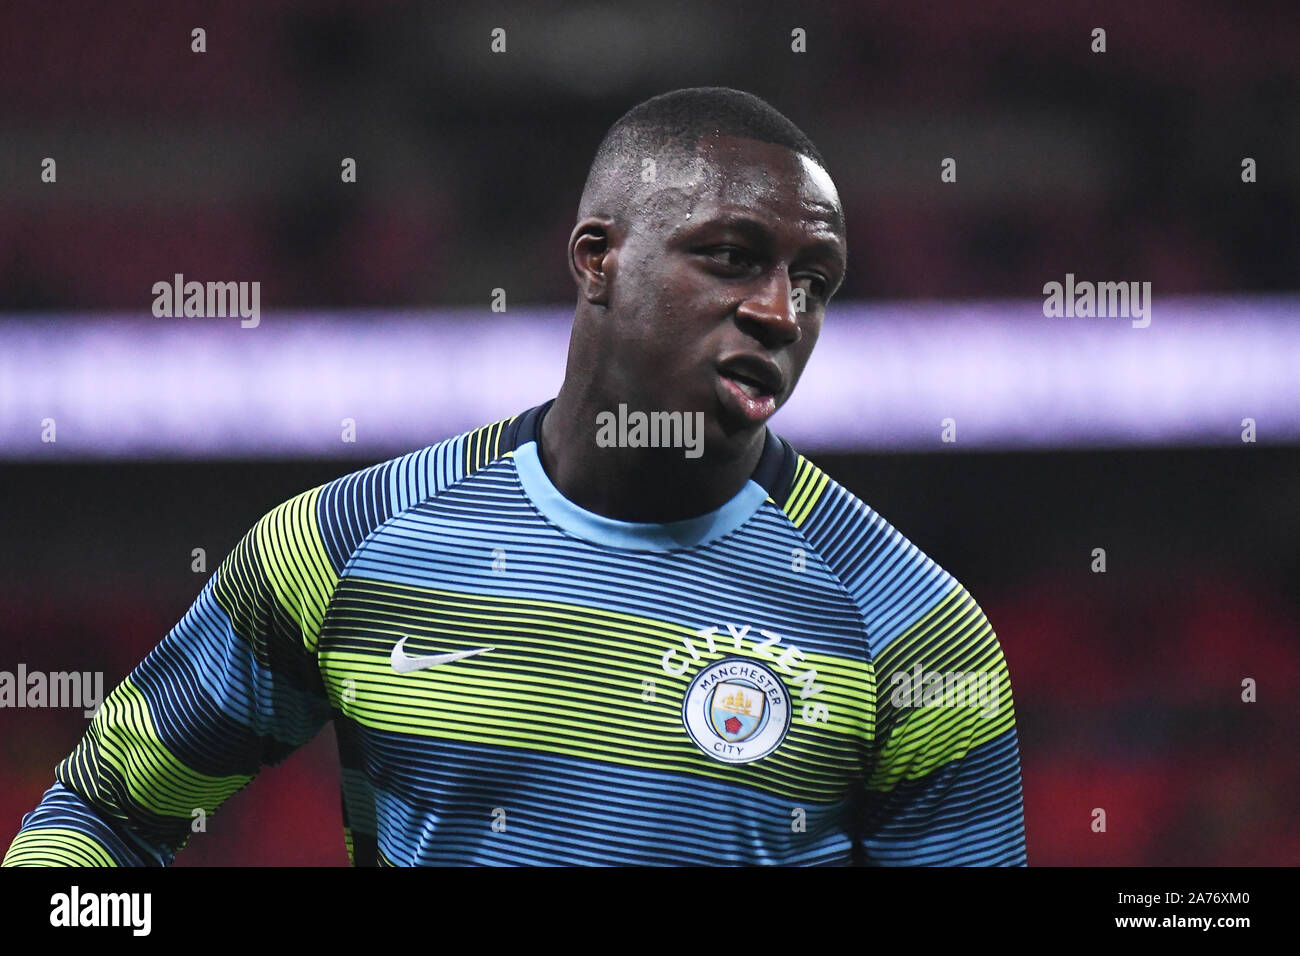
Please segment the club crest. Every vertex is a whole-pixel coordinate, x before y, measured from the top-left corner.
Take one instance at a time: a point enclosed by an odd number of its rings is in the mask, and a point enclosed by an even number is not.
[[[729,658],[703,668],[688,687],[683,706],[683,724],[694,742],[703,752],[720,761],[730,763],[746,763],[757,760],[773,752],[784,740],[789,728],[791,716],[791,702],[784,685],[774,672],[764,665],[744,658]]]

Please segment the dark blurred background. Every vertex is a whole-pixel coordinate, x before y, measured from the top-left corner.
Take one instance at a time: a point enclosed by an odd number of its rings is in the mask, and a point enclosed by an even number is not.
[[[603,132],[621,113],[649,95],[685,85],[734,85],[768,98],[807,131],[827,159],[845,203],[852,261],[842,299],[1038,295],[1046,274],[1140,275],[1165,293],[1295,289],[1300,217],[1300,18],[1292,4],[843,3],[809,6],[766,3],[475,3],[242,2],[109,5],[73,2],[9,5],[3,14],[3,220],[0,224],[0,310],[139,308],[140,288],[169,273],[261,276],[282,306],[418,306],[475,303],[508,272],[514,302],[567,302],[573,290],[562,257],[588,163]],[[32,157],[60,158],[58,189],[40,184]],[[945,189],[936,172],[941,156],[958,157],[960,190]],[[1260,181],[1245,191],[1236,173],[1243,155],[1257,159]],[[340,156],[359,158],[355,189],[339,183]],[[807,30],[808,53],[791,54],[791,29]],[[1107,29],[1107,52],[1091,54],[1090,30]],[[506,29],[506,54],[489,52],[492,28]],[[207,30],[207,53],[191,53],[190,30]]]
[[[836,303],[880,304],[1041,299],[1043,283],[1064,276],[1151,281],[1158,293],[1248,303],[1270,295],[1294,324],[1300,250],[1300,10],[1289,4],[983,4],[551,3],[418,4],[266,0],[252,4],[9,4],[0,15],[0,328],[34,328],[56,352],[67,316],[108,325],[125,316],[149,319],[151,283],[174,275],[262,281],[263,307],[360,323],[381,311],[483,310],[491,288],[508,287],[512,304],[568,307],[574,296],[563,254],[588,164],[604,130],[635,102],[677,86],[732,85],[768,98],[818,143],[846,205],[850,270]],[[1009,658],[1020,726],[1030,864],[1298,864],[1297,679],[1300,675],[1300,446],[1291,439],[1242,445],[1233,434],[1218,442],[1151,437],[1107,445],[916,451],[847,440],[802,449],[964,583],[987,611]],[[102,670],[111,686],[180,618],[208,575],[190,572],[190,549],[205,546],[211,569],[261,513],[295,493],[392,454],[217,456],[75,455],[45,462],[11,444],[0,462],[0,669]],[[178,863],[345,864],[330,732],[233,798]],[[5,846],[87,724],[77,710],[0,710],[0,847]],[[957,187],[937,175],[944,156],[958,157]],[[357,183],[340,183],[341,157],[357,158]],[[58,158],[57,185],[39,180],[44,156]],[[0,419],[21,397],[0,380]],[[1107,548],[1107,574],[1089,571],[1094,547]],[[1242,679],[1258,680],[1258,703],[1241,702]],[[1092,28],[1106,28],[1107,52],[1090,53]],[[507,53],[489,51],[492,28],[506,29]],[[793,28],[807,30],[808,53],[790,52]],[[1258,182],[1242,184],[1241,159],[1257,160]],[[207,53],[191,53],[192,28],[205,28]],[[1095,807],[1107,809],[1107,833],[1089,829]]]

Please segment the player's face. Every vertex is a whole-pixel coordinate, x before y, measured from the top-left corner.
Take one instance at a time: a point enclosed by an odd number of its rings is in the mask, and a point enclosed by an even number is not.
[[[750,438],[790,396],[817,341],[829,299],[843,279],[846,257],[840,201],[828,174],[813,161],[783,147],[747,139],[717,137],[700,144],[704,163],[692,173],[655,194],[640,228],[630,230],[620,256],[619,278],[612,292],[617,313],[637,312],[633,328],[641,382],[649,382],[667,408],[705,411],[705,455],[710,437],[729,443]]]

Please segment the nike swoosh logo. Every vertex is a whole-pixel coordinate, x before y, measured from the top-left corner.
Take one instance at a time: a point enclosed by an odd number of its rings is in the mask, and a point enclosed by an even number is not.
[[[393,648],[390,657],[391,666],[397,673],[408,673],[435,666],[452,662],[494,650],[496,649],[491,647],[478,648],[436,655],[420,656],[408,656],[403,650],[408,638],[403,636]]]

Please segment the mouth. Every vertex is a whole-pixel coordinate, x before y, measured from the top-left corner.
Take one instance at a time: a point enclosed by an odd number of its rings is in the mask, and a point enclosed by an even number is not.
[[[751,398],[759,398],[772,393],[767,389],[760,382],[737,373],[724,372],[719,373],[731,383],[735,385],[742,393]]]
[[[729,358],[718,364],[720,391],[724,403],[731,411],[748,424],[761,424],[775,412],[777,397],[784,389],[784,375],[776,364],[765,358],[754,355],[737,355]]]

